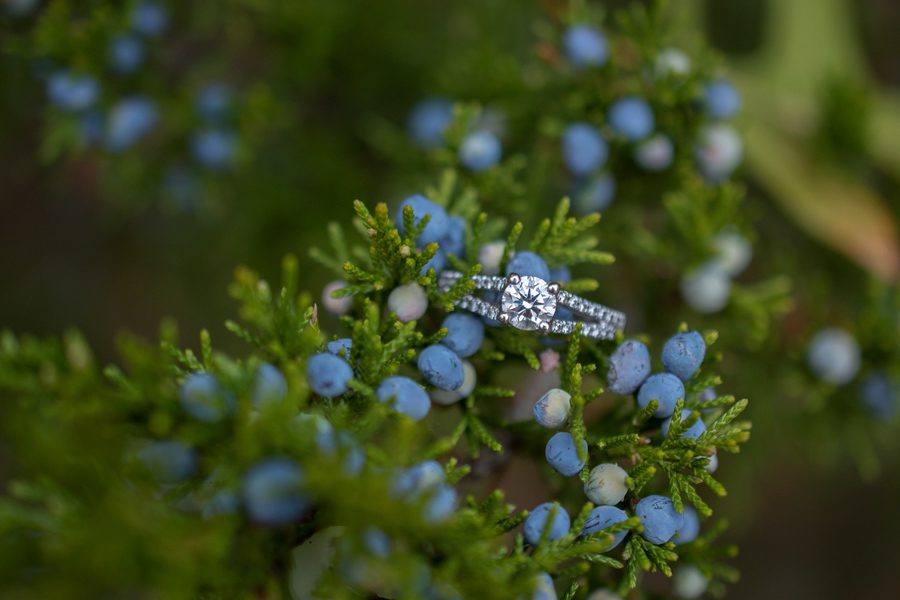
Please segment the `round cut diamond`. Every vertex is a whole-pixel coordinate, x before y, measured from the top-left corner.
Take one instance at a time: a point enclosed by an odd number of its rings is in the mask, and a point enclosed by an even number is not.
[[[548,328],[556,311],[557,301],[556,295],[549,291],[549,284],[542,279],[534,276],[520,276],[518,283],[509,283],[504,290],[501,301],[501,312],[509,317],[509,324],[519,329],[526,330],[536,330]]]

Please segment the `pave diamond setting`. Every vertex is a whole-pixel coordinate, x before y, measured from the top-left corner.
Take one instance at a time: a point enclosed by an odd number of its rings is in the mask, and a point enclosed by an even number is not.
[[[520,276],[511,273],[502,294],[500,310],[500,320],[520,330],[549,332],[557,307],[557,295],[559,287],[534,276]]]

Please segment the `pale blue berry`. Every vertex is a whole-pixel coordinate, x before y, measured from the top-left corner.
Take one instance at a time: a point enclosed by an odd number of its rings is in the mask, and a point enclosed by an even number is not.
[[[464,382],[458,389],[448,391],[446,390],[434,389],[429,392],[429,396],[434,403],[444,405],[451,405],[471,395],[477,382],[477,373],[471,362],[463,360]]]
[[[534,587],[529,600],[556,600],[558,598],[552,577],[547,572],[540,572],[535,578]]]
[[[499,274],[500,264],[505,248],[505,242],[501,240],[497,240],[482,245],[479,249],[478,262],[482,267],[482,272],[487,275],[495,275]]]
[[[485,129],[468,134],[462,141],[459,150],[459,159],[461,164],[470,170],[476,172],[485,171],[498,163],[502,153],[502,146],[497,136]]]
[[[136,96],[121,100],[111,108],[107,119],[106,138],[106,145],[112,151],[116,152],[128,149],[151,132],[158,122],[158,109],[154,102],[144,97]]]
[[[691,331],[677,334],[668,339],[662,350],[662,362],[667,370],[678,377],[683,381],[689,380],[700,367],[705,357],[706,344],[702,335],[696,331]]]
[[[546,263],[541,257],[534,253],[529,251],[522,251],[515,254],[509,261],[506,268],[506,275],[513,273],[525,276],[535,276],[545,280],[549,280],[550,276],[549,268]]]
[[[206,373],[196,373],[188,376],[182,385],[180,391],[181,402],[183,409],[192,417],[203,422],[217,422],[235,409],[234,397],[227,390],[223,389],[215,377]]]
[[[711,124],[700,130],[695,151],[695,155],[700,171],[709,183],[719,183],[728,178],[740,163],[743,156],[743,146],[740,136],[732,127],[722,124]]]
[[[409,496],[415,498],[427,492],[432,491],[445,482],[446,477],[444,468],[435,460],[428,460],[409,467],[400,473],[393,482],[392,491],[395,496]]]
[[[630,394],[637,390],[650,375],[651,367],[651,361],[649,351],[644,344],[636,340],[626,340],[619,345],[610,357],[607,378],[607,385],[609,390],[620,395]]]
[[[115,71],[122,74],[128,74],[132,73],[139,68],[144,59],[145,51],[143,43],[138,37],[131,34],[120,34],[112,39],[109,49],[109,61]]]
[[[634,156],[635,162],[645,170],[653,172],[661,171],[667,169],[673,162],[675,150],[672,141],[668,136],[661,134],[657,134],[640,143],[634,150]]]
[[[133,29],[139,33],[149,37],[155,37],[164,32],[168,25],[168,14],[164,7],[158,3],[149,0],[145,0],[138,3],[133,10],[131,21]]]
[[[629,518],[626,512],[614,506],[605,505],[594,508],[589,514],[583,528],[582,535],[589,535],[625,521]],[[612,534],[614,538],[613,542],[607,550],[611,550],[620,544],[626,536],[628,532],[626,529]]]
[[[719,312],[726,306],[730,298],[731,286],[731,279],[728,273],[719,265],[717,261],[713,260],[702,265],[685,276],[681,283],[681,292],[685,301],[691,308],[699,313],[708,314]]]
[[[287,381],[281,371],[271,364],[263,363],[257,370],[253,390],[252,398],[254,406],[259,407],[281,403],[286,398],[288,391]]]
[[[204,503],[200,513],[204,519],[209,519],[218,516],[227,515],[235,513],[239,507],[240,501],[236,493],[230,490],[221,490],[215,494]]]
[[[335,340],[329,341],[326,345],[328,352],[335,355],[342,356],[346,359],[349,359],[352,348],[352,338],[340,338]]]
[[[746,269],[752,259],[753,250],[749,241],[739,233],[731,228],[727,228],[716,235],[712,241],[712,245],[717,254],[714,260],[723,270],[733,277],[738,275]]]
[[[682,433],[680,437],[684,439],[698,439],[706,430],[705,424],[701,418],[697,418],[695,422]],[[661,428],[662,432],[665,437],[668,437],[672,419],[674,417],[670,417],[662,423]],[[683,409],[681,413],[680,419],[682,422],[687,420],[692,415],[692,411],[689,409]]]
[[[577,176],[586,176],[598,169],[606,162],[608,155],[608,146],[597,128],[587,123],[575,123],[568,126],[563,132],[562,145],[564,162],[571,173]]]
[[[456,508],[458,500],[458,495],[455,489],[451,486],[447,484],[440,484],[430,497],[425,506],[423,515],[426,521],[437,524],[444,521],[450,517]]]
[[[568,266],[563,265],[551,268],[549,275],[550,280],[561,283],[568,283],[572,278],[572,273]]]
[[[660,52],[657,56],[654,69],[658,77],[683,77],[689,74],[691,67],[691,60],[684,52],[676,48],[667,48]]]
[[[387,299],[387,306],[388,310],[396,315],[399,321],[404,323],[417,320],[425,314],[428,306],[428,300],[424,288],[412,281],[411,283],[399,286],[392,290]]]
[[[419,225],[426,215],[430,218],[417,240],[417,244],[423,247],[434,242],[439,242],[447,233],[449,225],[449,218],[444,208],[438,205],[422,195],[417,194],[408,197],[401,202],[396,215],[396,225],[401,234],[404,235],[404,210],[407,205],[413,209],[414,224]]]
[[[618,465],[613,463],[603,463],[592,468],[584,485],[584,491],[589,500],[598,505],[614,505],[622,502],[628,492],[628,487],[626,481],[628,475],[626,471]]]
[[[452,102],[444,98],[435,97],[423,101],[416,105],[410,114],[407,123],[407,130],[414,143],[422,148],[431,148],[438,147],[444,144],[444,130],[453,120],[452,107]]]
[[[193,135],[191,143],[192,152],[196,160],[206,168],[216,171],[226,169],[233,164],[236,152],[237,141],[235,134],[228,130],[213,128],[199,131]]]
[[[383,380],[377,389],[376,395],[380,401],[385,402],[393,401],[394,409],[416,421],[420,420],[426,416],[430,409],[431,404],[428,395],[420,385],[411,379],[401,376],[392,376]]]
[[[629,141],[637,141],[648,137],[652,132],[655,126],[655,119],[650,105],[642,98],[635,96],[628,96],[614,102],[609,110],[607,118],[610,125],[615,132]]]
[[[156,441],[147,445],[140,450],[138,457],[155,479],[163,483],[176,483],[189,477],[196,471],[197,463],[197,456],[193,449],[182,442],[171,440],[167,441]]]
[[[347,384],[353,376],[352,368],[343,358],[327,353],[321,353],[311,356],[307,363],[306,372],[311,389],[317,394],[324,397],[331,398],[344,394],[348,388]]]
[[[683,514],[676,511],[674,504],[670,498],[658,495],[651,495],[640,500],[635,507],[635,513],[639,518],[643,526],[642,536],[648,541],[654,544],[664,544],[671,540],[683,523]]]
[[[608,56],[607,42],[605,36],[598,30],[587,25],[576,25],[568,28],[564,35],[563,44],[567,57],[577,68],[602,66],[607,62]]]
[[[677,545],[686,544],[692,542],[698,537],[700,529],[700,522],[698,512],[692,507],[688,506],[684,506],[683,517],[683,524],[676,532],[671,540]]]
[[[546,446],[545,451],[545,457],[548,462],[556,471],[565,476],[573,476],[579,473],[585,465],[585,461],[579,458],[574,439],[570,433],[566,432],[558,432],[551,437]],[[586,441],[582,439],[582,447],[587,453],[587,445]]]
[[[861,361],[860,348],[855,338],[849,333],[843,330],[835,328],[827,328],[817,332],[810,341],[807,358],[811,370],[820,378],[828,383],[836,385],[842,385],[847,383],[855,377],[859,369]]]
[[[708,115],[715,120],[727,119],[733,116],[740,110],[741,104],[741,98],[734,86],[727,80],[723,79],[719,79],[710,82],[704,86],[703,93],[704,106]]]
[[[483,321],[470,313],[454,312],[444,318],[441,326],[448,329],[447,335],[441,340],[442,344],[448,347],[463,358],[469,357],[476,353],[483,343],[485,330]]]
[[[546,541],[553,541],[562,538],[569,532],[570,524],[570,517],[564,508],[556,502],[546,502],[531,510],[524,523],[524,540],[531,545],[537,545],[545,529],[548,529]]]
[[[565,422],[569,414],[571,395],[562,389],[554,388],[545,393],[535,404],[533,408],[533,414],[536,422],[541,426],[554,429],[561,427]]]
[[[457,390],[464,382],[464,372],[461,360],[458,355],[444,345],[436,344],[423,349],[418,358],[417,365],[420,372],[427,381],[436,387],[443,390]]]
[[[676,596],[688,600],[699,598],[705,593],[709,583],[707,579],[699,569],[693,565],[686,564],[678,566],[675,570],[673,576],[673,586]]]
[[[302,490],[303,475],[301,470],[292,460],[285,458],[271,458],[258,463],[245,475],[243,483],[243,499],[247,513],[253,521],[266,525],[283,525],[297,520],[307,512],[311,504]]]
[[[358,442],[347,432],[340,432],[337,437],[337,441],[340,446],[343,457],[342,466],[345,472],[351,476],[355,476],[362,472],[365,465],[365,454]]]
[[[616,186],[614,178],[607,172],[594,177],[589,180],[578,185],[573,194],[574,209],[581,215],[603,211],[614,201]]]

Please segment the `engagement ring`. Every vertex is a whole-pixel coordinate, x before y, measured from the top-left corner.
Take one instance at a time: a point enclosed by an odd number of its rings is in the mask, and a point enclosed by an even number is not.
[[[507,277],[478,275],[473,276],[476,289],[488,292],[484,298],[469,294],[455,303],[458,307],[521,330],[560,334],[570,334],[580,322],[583,336],[596,339],[613,339],[617,331],[624,329],[626,317],[623,313],[589,301],[563,290],[559,283],[546,281],[538,277],[511,273]],[[443,271],[439,276],[438,287],[445,293],[462,278],[462,274],[455,271]]]

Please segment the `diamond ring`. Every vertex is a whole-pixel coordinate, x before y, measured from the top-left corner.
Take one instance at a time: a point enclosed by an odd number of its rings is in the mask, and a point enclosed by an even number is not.
[[[486,299],[469,294],[456,301],[456,306],[521,330],[545,333],[570,334],[580,322],[583,336],[596,339],[613,339],[617,331],[624,329],[626,317],[623,313],[589,301],[563,290],[559,283],[546,281],[539,277],[510,273],[507,277],[478,275],[472,276],[476,289],[488,292]],[[462,278],[462,274],[455,271],[444,271],[439,275],[438,288],[445,293]]]

